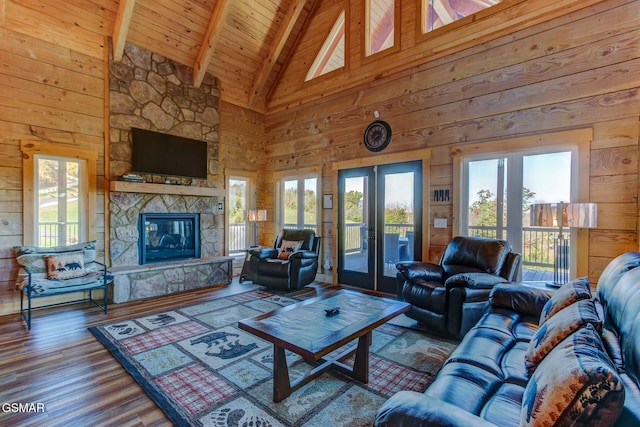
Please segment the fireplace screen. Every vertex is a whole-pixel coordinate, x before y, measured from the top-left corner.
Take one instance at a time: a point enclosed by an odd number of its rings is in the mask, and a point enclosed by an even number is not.
[[[149,213],[140,215],[140,239],[139,244],[140,264],[175,261],[196,258],[200,258],[199,219],[199,213]]]

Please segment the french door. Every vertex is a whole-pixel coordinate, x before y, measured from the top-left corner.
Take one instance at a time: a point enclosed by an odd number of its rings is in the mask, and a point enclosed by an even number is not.
[[[396,271],[395,264],[400,261],[421,259],[422,237],[422,161],[409,162],[340,170],[338,176],[338,283],[396,294]]]

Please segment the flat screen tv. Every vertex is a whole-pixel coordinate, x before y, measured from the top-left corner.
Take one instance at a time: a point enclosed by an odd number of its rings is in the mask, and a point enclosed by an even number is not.
[[[207,157],[208,151],[206,142],[132,127],[132,172],[142,174],[166,175],[193,178],[207,179]]]

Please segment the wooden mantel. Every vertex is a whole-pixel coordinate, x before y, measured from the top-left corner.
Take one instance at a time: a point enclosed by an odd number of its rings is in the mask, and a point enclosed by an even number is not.
[[[205,187],[198,187],[179,185],[145,183],[121,181],[110,181],[109,189],[113,192],[129,192],[136,193],[159,194],[171,194],[206,197],[224,197],[225,193],[224,189]]]

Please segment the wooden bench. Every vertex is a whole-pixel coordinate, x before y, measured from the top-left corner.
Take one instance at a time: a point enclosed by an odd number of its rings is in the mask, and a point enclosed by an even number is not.
[[[22,246],[13,246],[16,260],[22,268],[21,276],[16,285],[21,294],[20,303],[20,312],[27,324],[28,329],[31,329],[32,299],[81,292],[86,294],[85,298],[39,306],[41,308],[73,303],[83,301],[89,301],[102,309],[106,315],[108,308],[108,287],[114,278],[108,273],[106,265],[95,260],[95,241],[72,245],[52,247]],[[92,299],[94,290],[103,290],[103,298],[102,302]]]

